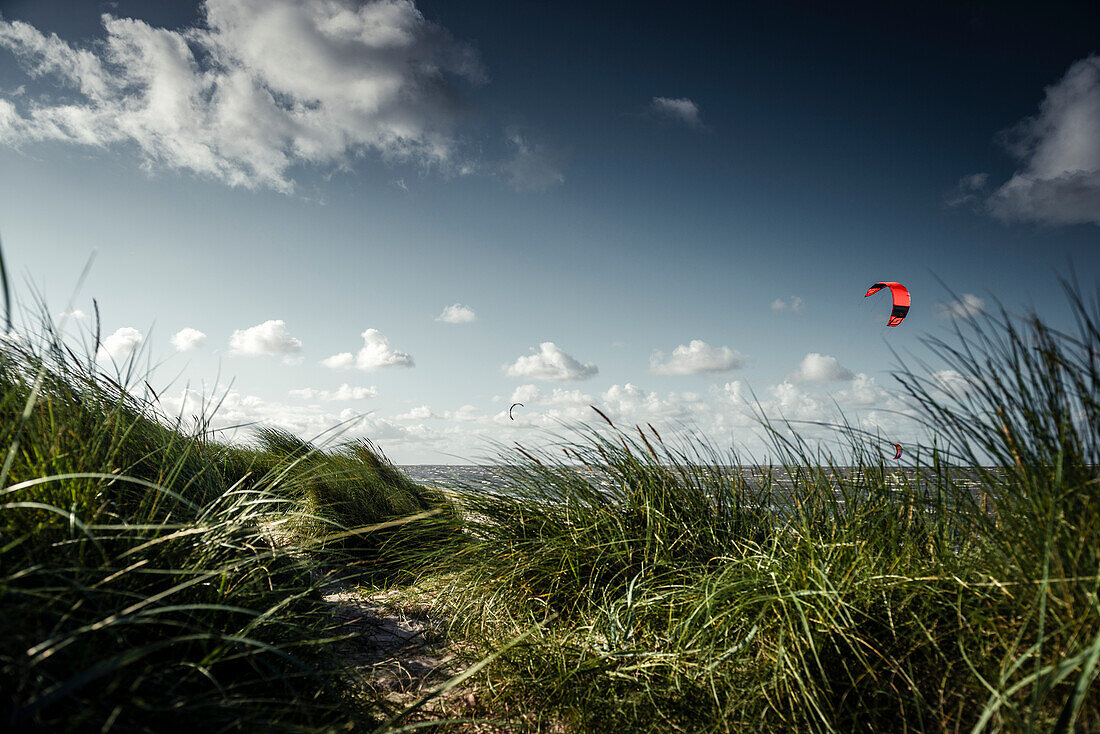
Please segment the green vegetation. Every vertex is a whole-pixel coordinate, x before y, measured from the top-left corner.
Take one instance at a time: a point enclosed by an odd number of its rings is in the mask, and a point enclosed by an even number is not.
[[[1036,318],[1017,322],[1003,312],[959,334],[960,347],[934,341],[930,345],[957,373],[954,385],[908,373],[898,376],[922,414],[937,447],[904,476],[867,451],[868,440],[854,428],[845,431],[856,466],[848,470],[780,426],[770,432],[783,463],[752,484],[724,469],[740,462],[696,441],[676,446],[647,427],[590,429],[576,441],[541,452],[518,448],[522,462],[508,470],[510,494],[492,497],[469,492],[462,498],[468,534],[461,550],[437,554],[423,583],[436,590],[457,633],[493,647],[534,626],[539,631],[508,650],[481,678],[484,712],[539,711],[542,725],[580,731],[1064,731],[1100,729],[1100,694],[1094,685],[1100,650],[1100,317],[1067,287],[1080,329],[1076,337],[1055,332]]]
[[[0,362],[0,445],[11,447],[0,488],[0,690],[9,723],[60,731],[166,731],[178,728],[259,731],[416,726],[416,709],[399,714],[333,652],[341,630],[320,594],[327,573],[339,569],[363,586],[424,600],[450,621],[449,639],[473,663],[487,663],[458,685],[475,695],[475,707],[435,724],[440,730],[477,731],[471,717],[542,731],[1057,731],[1100,730],[1100,469],[1100,310],[1067,287],[1079,328],[1074,336],[1000,312],[929,348],[959,374],[950,382],[905,372],[898,377],[924,418],[934,449],[917,452],[916,470],[902,473],[871,452],[858,429],[839,430],[851,445],[844,462],[805,444],[789,426],[764,424],[782,461],[751,480],[727,469],[739,460],[697,440],[674,442],[651,427],[614,426],[605,418],[562,446],[501,452],[506,494],[467,488],[455,500],[409,481],[366,441],[321,450],[286,433],[262,429],[251,446],[220,444],[205,430],[190,431],[47,336],[40,342],[7,339]]]
[[[49,339],[37,347],[27,340],[7,340],[0,365],[0,428],[8,459],[0,497],[0,607],[6,627],[0,639],[0,691],[5,725],[59,731],[170,731],[174,730],[299,731],[384,721],[378,702],[348,692],[361,689],[331,650],[341,632],[319,593],[326,571],[359,567],[402,533],[400,523],[380,530],[371,526],[421,514],[422,529],[412,542],[440,537],[456,520],[445,497],[410,483],[363,441],[324,452],[281,432],[262,431],[254,448],[218,444],[204,430],[189,432],[165,418],[154,405]]]

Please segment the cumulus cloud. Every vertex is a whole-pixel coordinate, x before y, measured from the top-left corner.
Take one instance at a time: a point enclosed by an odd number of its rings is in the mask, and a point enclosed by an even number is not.
[[[376,386],[364,387],[358,386],[354,387],[345,383],[333,391],[306,388],[290,390],[288,394],[292,397],[310,400],[315,399],[328,402],[359,400],[374,398],[379,394]]]
[[[851,371],[841,365],[835,357],[814,353],[808,353],[804,358],[794,376],[795,380],[803,382],[824,382],[853,380],[856,376]]]
[[[959,299],[946,303],[939,304],[939,314],[940,318],[971,318],[981,313],[985,310],[985,300],[975,295],[967,293],[962,295]]]
[[[689,344],[677,346],[667,358],[661,351],[655,351],[650,358],[650,371],[655,374],[664,375],[687,375],[730,371],[742,367],[746,358],[738,352],[727,347],[713,347],[701,340],[692,340]]]
[[[187,419],[193,416],[205,416],[209,421],[209,427],[223,431],[221,435],[227,438],[248,437],[257,426],[273,426],[285,429],[307,440],[313,440],[324,436],[345,439],[365,436],[375,440],[414,440],[429,443],[432,437],[396,423],[347,408],[334,412],[315,406],[290,405],[232,391],[215,390],[213,395],[205,395],[193,389],[185,389],[177,396],[161,395],[161,404],[166,414]],[[210,410],[215,404],[219,407],[212,415]]]
[[[253,356],[260,355],[290,355],[299,353],[303,347],[301,341],[289,335],[284,320],[269,320],[261,324],[242,330],[235,330],[228,341],[232,354]]]
[[[770,306],[771,310],[778,312],[787,312],[802,313],[804,303],[802,298],[793,295],[787,301],[779,297],[773,301]]]
[[[349,369],[355,367],[355,356],[348,352],[343,352],[326,358],[321,361],[321,365],[334,369]]]
[[[813,384],[788,380],[765,387],[754,395],[742,381],[726,383],[717,393],[727,398],[734,412],[719,412],[720,423],[728,424],[732,428],[755,428],[757,411],[767,417],[775,428],[783,420],[793,422],[795,431],[808,440],[823,440],[833,444],[833,448],[843,447],[847,441],[839,428],[843,417],[848,419],[859,429],[873,432],[877,431],[903,441],[916,429],[912,410],[896,395],[877,384],[873,377],[861,373],[856,375],[840,390],[820,390]]]
[[[652,112],[661,116],[681,122],[691,127],[700,127],[702,124],[699,106],[689,98],[653,97],[650,107]]]
[[[1080,223],[1100,224],[1100,56],[1094,55],[1075,62],[1058,82],[1049,87],[1036,115],[1020,122],[1008,132],[1009,150],[1021,161],[1021,166],[1008,181],[986,196],[984,189],[986,178],[979,174],[965,178],[960,184],[960,194],[954,197],[957,203],[975,201],[992,215],[1007,220],[1034,221],[1057,225]],[[968,186],[971,192],[968,198],[965,190]]]
[[[444,419],[466,423],[476,421],[482,417],[482,412],[475,406],[466,404],[454,411],[445,411],[443,415]]]
[[[440,417],[433,414],[429,405],[422,405],[414,408],[405,413],[396,415],[395,420],[425,420]]]
[[[954,369],[943,369],[929,373],[925,385],[930,395],[934,400],[948,403],[963,404],[979,393],[982,387],[981,382],[969,375],[965,375]]]
[[[360,154],[373,152],[385,159],[449,167],[456,163],[455,127],[462,115],[458,82],[480,83],[486,77],[474,47],[454,40],[445,29],[425,19],[411,0],[204,0],[202,25],[180,31],[155,27],[136,19],[101,16],[106,38],[94,46],[78,47],[21,21],[0,21],[0,46],[13,52],[32,77],[54,76],[71,89],[71,95],[13,95],[0,99],[0,141],[13,146],[35,141],[56,141],[99,148],[131,144],[142,154],[146,166],[185,170],[232,185],[292,192],[294,183],[287,173],[294,165],[344,166]]]
[[[559,421],[574,422],[589,422],[598,419],[590,406],[595,405],[614,421],[626,425],[651,421],[693,421],[710,414],[712,409],[704,397],[696,393],[668,393],[663,396],[654,391],[647,391],[631,383],[611,385],[605,392],[592,394],[576,389],[555,388],[548,393],[543,393],[537,386],[529,384],[518,387],[512,394],[511,401],[523,403],[530,408],[537,406],[539,411],[525,413],[525,424],[557,429]],[[507,410],[503,410],[493,416],[492,420],[502,426],[515,426],[508,418]]]
[[[476,320],[476,315],[474,311],[467,306],[456,303],[444,308],[442,313],[435,320],[453,324],[469,323]]]
[[[506,136],[512,148],[511,156],[502,166],[503,175],[517,191],[544,190],[564,183],[565,177],[559,155],[543,144],[531,141],[528,137],[512,129]]]
[[[387,338],[376,329],[370,328],[361,333],[365,345],[353,356],[349,351],[330,356],[322,361],[322,365],[335,369],[346,369],[355,368],[366,371],[372,371],[379,368],[398,366],[399,367],[415,367],[413,357],[406,353],[396,351],[391,347]]]
[[[527,384],[516,387],[511,396],[510,403],[521,403],[525,404],[533,402],[540,397],[541,393],[540,389],[535,384]]]
[[[194,350],[202,346],[205,342],[207,337],[206,334],[194,328],[187,327],[182,329],[171,337],[170,341],[177,351],[182,352]]]
[[[689,392],[681,393],[671,392],[662,398],[656,391],[647,391],[630,383],[623,385],[613,385],[601,395],[600,406],[614,420],[632,423],[641,422],[644,415],[652,416],[649,420],[668,421],[683,419],[709,411],[709,407],[700,394]]]
[[[969,393],[975,386],[972,379],[953,369],[943,369],[931,373],[929,377],[930,383],[946,394],[957,395],[963,395]]]
[[[341,438],[365,436],[384,442],[390,456],[409,463],[438,463],[460,456],[479,461],[490,441],[507,442],[535,429],[558,430],[561,423],[603,425],[589,406],[595,405],[623,429],[652,422],[666,442],[674,442],[693,431],[708,437],[720,448],[731,445],[767,450],[751,408],[749,390],[741,380],[700,392],[657,392],[632,383],[616,383],[601,392],[559,387],[541,389],[533,384],[519,386],[513,397],[529,405],[521,421],[510,421],[504,408],[489,413],[477,404],[436,411],[422,404],[388,419],[365,415],[348,407],[338,411],[328,408],[334,403],[288,404],[230,392],[212,424],[216,429],[254,423],[281,426],[305,438],[312,438],[346,421]],[[860,374],[837,390],[788,380],[759,389],[762,411],[775,420],[839,422],[838,407],[864,430],[876,431],[908,445],[912,440],[912,425],[907,425],[904,402],[878,385],[872,377]],[[188,390],[183,396],[162,400],[169,413],[186,417],[203,411],[199,394]],[[840,436],[837,429],[807,423],[794,425],[809,441],[826,440],[836,445]],[[204,405],[216,404],[221,394],[207,398]],[[252,430],[247,428],[235,435],[247,437]]]
[[[87,314],[78,308],[71,311],[63,311],[57,314],[58,320],[67,318],[74,321],[80,321],[87,318]]]
[[[565,352],[553,342],[543,342],[536,353],[518,358],[514,364],[505,366],[504,369],[509,376],[546,381],[567,381],[588,379],[598,374],[598,367],[591,363],[582,363]]]
[[[118,329],[112,334],[103,339],[98,352],[99,359],[111,360],[117,364],[125,362],[136,352],[143,342],[144,338],[140,331],[132,327],[123,327]]]

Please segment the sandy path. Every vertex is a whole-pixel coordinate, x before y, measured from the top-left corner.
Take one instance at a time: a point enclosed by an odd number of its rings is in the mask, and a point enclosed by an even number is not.
[[[361,674],[374,685],[399,699],[412,698],[422,695],[460,671],[454,664],[455,656],[448,648],[443,633],[443,620],[429,615],[425,609],[398,601],[396,592],[369,592],[350,585],[334,584],[323,592],[322,599],[332,605],[332,613],[338,624],[338,633],[351,635],[350,639],[341,642],[337,651],[350,668]]]

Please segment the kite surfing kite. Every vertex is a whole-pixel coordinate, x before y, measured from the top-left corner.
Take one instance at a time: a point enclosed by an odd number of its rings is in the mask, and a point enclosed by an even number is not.
[[[893,458],[896,460],[901,458],[902,452],[902,446],[897,443],[892,443],[896,450],[896,454]]]
[[[524,405],[520,403],[514,403],[509,409],[508,413],[511,420],[514,420],[514,417],[512,415],[512,411],[515,407],[519,406],[520,407],[524,407]]]
[[[896,282],[881,282],[873,284],[864,296],[869,297],[884,288],[889,288],[892,294],[893,302],[893,308],[887,326],[894,327],[899,326],[909,310],[911,301],[909,292],[907,288],[901,284]]]

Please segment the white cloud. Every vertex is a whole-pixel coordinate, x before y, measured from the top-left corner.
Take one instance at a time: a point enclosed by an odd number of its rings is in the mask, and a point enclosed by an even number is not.
[[[132,327],[123,327],[118,329],[112,334],[103,339],[98,354],[99,359],[110,360],[117,364],[123,363],[131,357],[143,343],[144,338],[140,331]]]
[[[856,376],[848,369],[842,366],[835,357],[814,353],[807,353],[794,376],[797,381],[809,382],[851,381]]]
[[[511,396],[510,400],[510,404],[515,403],[522,403],[526,404],[536,401],[542,395],[540,390],[535,384],[527,384],[516,387]]]
[[[771,310],[778,312],[788,312],[801,313],[803,310],[804,303],[802,298],[792,295],[789,300],[778,298],[772,302],[770,306]]]
[[[976,295],[967,293],[962,295],[962,297],[952,302],[939,304],[939,316],[942,318],[971,318],[981,313],[985,310],[985,301]]]
[[[691,392],[656,393],[631,383],[611,384],[606,390],[590,392],[559,387],[541,390],[533,384],[518,387],[523,393],[512,395],[529,406],[518,421],[508,421],[507,411],[500,404],[490,413],[479,403],[437,412],[422,404],[387,420],[345,407],[339,411],[328,408],[334,403],[288,404],[230,392],[213,423],[215,429],[253,422],[282,427],[309,439],[347,420],[341,439],[367,436],[381,442],[391,458],[408,463],[445,463],[455,461],[456,456],[476,463],[485,457],[492,441],[507,443],[519,438],[528,446],[554,445],[550,432],[560,431],[562,421],[571,426],[581,422],[598,427],[604,423],[588,406],[595,405],[625,431],[652,422],[666,442],[675,442],[693,432],[709,437],[719,449],[734,445],[759,453],[768,450],[751,410],[742,400],[750,395],[743,381],[735,381],[702,394]],[[905,410],[903,402],[861,373],[838,390],[827,390],[817,385],[787,381],[760,388],[762,410],[775,420],[839,422],[838,407],[861,428],[910,445],[914,436],[911,420],[896,412]],[[162,400],[170,414],[188,416],[202,412],[200,394],[190,390],[182,396]],[[826,440],[836,449],[844,444],[838,429],[805,423],[793,426],[810,441]],[[248,437],[250,428],[237,431],[237,437]]]
[[[736,380],[725,384],[722,388],[727,397],[736,402],[752,401],[752,394],[747,384],[741,380]]]
[[[411,409],[406,413],[395,415],[395,420],[425,420],[439,417],[432,413],[431,408],[427,405],[422,405]]]
[[[316,399],[327,402],[360,400],[374,398],[379,394],[376,386],[364,387],[353,387],[345,383],[334,391],[322,390],[311,388],[296,389],[290,390],[288,394],[292,397],[310,400]]]
[[[445,411],[443,417],[446,419],[461,422],[471,422],[476,421],[482,417],[482,412],[476,406],[470,405],[465,405],[454,411]]]
[[[612,384],[604,393],[589,394],[577,389],[554,388],[549,394],[541,392],[536,385],[519,386],[513,393],[510,402],[521,402],[529,409],[524,415],[526,424],[551,429],[559,428],[558,421],[575,422],[602,422],[589,406],[595,405],[619,425],[628,426],[634,423],[657,422],[695,421],[711,414],[712,408],[700,394],[671,392],[662,397],[657,392],[647,391],[628,382],[624,385]],[[507,410],[501,410],[490,419],[501,426],[515,426],[508,418]]]
[[[505,366],[506,373],[510,376],[546,381],[564,381],[588,379],[598,374],[598,367],[594,364],[580,362],[565,352],[553,342],[543,342],[535,354],[519,357],[514,364]]]
[[[935,390],[934,394],[938,397],[961,398],[970,394],[978,387],[972,378],[953,369],[944,369],[932,372],[929,376],[930,386]]]
[[[630,383],[623,385],[612,385],[601,397],[600,401],[597,405],[614,420],[629,424],[655,420],[662,422],[686,419],[708,412],[710,408],[699,394],[691,392],[682,393],[670,392],[663,398],[653,391],[648,392]]]
[[[355,366],[355,357],[349,352],[343,352],[326,358],[321,361],[321,365],[334,369],[349,369]]]
[[[435,320],[453,324],[469,323],[476,320],[476,315],[474,311],[467,306],[456,303],[444,308],[442,313]]]
[[[229,345],[233,354],[254,356],[259,355],[289,355],[299,353],[303,347],[301,341],[288,335],[284,320],[269,320],[261,324],[242,330],[235,330],[229,339]]]
[[[206,334],[194,328],[186,327],[181,330],[171,337],[170,341],[177,351],[181,352],[194,350],[202,346],[205,342],[207,337]]]
[[[211,419],[210,427],[216,429],[229,429],[220,437],[240,439],[247,436],[258,426],[277,426],[311,441],[324,433],[330,438],[347,439],[364,436],[377,440],[381,439],[430,441],[431,437],[393,422],[346,408],[336,412],[327,411],[315,406],[295,406],[266,400],[258,396],[214,390],[212,395],[204,395],[196,390],[186,389],[177,397],[162,395],[161,406],[168,416],[187,419],[194,415],[205,415]],[[210,417],[209,411],[220,402],[217,412]]]
[[[653,97],[650,109],[656,114],[676,120],[692,127],[699,127],[702,125],[699,106],[688,98]]]
[[[1048,88],[1037,115],[1022,121],[1009,133],[1011,150],[1021,161],[1021,168],[1006,182],[984,199],[982,206],[993,215],[1003,219],[1033,221],[1057,225],[1080,223],[1100,224],[1100,56],[1093,55],[1072,64],[1062,79]],[[986,180],[971,178],[982,189]]]
[[[87,318],[87,314],[78,308],[71,311],[63,311],[57,314],[58,320],[66,318],[75,321],[80,321]]]
[[[911,410],[898,396],[879,386],[872,377],[862,373],[855,375],[841,390],[822,390],[815,385],[787,380],[764,388],[754,396],[742,381],[729,382],[716,392],[729,400],[728,404],[736,410],[732,412],[720,411],[715,424],[737,430],[756,430],[755,414],[759,411],[788,436],[792,433],[781,425],[784,420],[794,423],[793,430],[812,443],[819,440],[827,442],[832,450],[847,450],[848,438],[844,436],[842,424],[845,418],[858,430],[881,434],[903,442],[912,441],[916,427]],[[859,443],[866,445],[869,437],[865,435],[856,438]]]
[[[410,0],[206,0],[202,6],[203,23],[195,28],[175,30],[154,27],[140,20],[102,16],[106,39],[95,47],[77,48],[22,21],[0,21],[0,46],[11,50],[32,76],[55,75],[74,92],[66,98],[45,94],[35,99],[14,95],[0,101],[0,141],[17,146],[25,142],[56,141],[102,148],[133,143],[149,166],[186,170],[233,185],[289,192],[295,186],[287,171],[297,164],[344,166],[364,152],[434,166],[455,166],[457,144],[453,130],[462,112],[455,81],[482,82],[485,77],[476,51],[424,17]]]
[[[396,366],[405,367],[415,367],[413,357],[406,353],[396,351],[390,347],[388,339],[375,329],[370,328],[361,333],[365,344],[354,357],[350,352],[344,352],[331,356],[321,361],[324,366],[336,369],[346,369],[355,368],[366,371],[371,371],[379,368]]]
[[[563,183],[565,179],[559,155],[541,143],[532,142],[529,138],[514,130],[509,130],[506,137],[514,150],[512,156],[501,167],[506,179],[519,191],[544,190]]]
[[[670,356],[666,359],[664,353],[656,351],[650,356],[650,371],[655,374],[664,375],[688,375],[729,371],[740,368],[745,363],[745,357],[738,352],[727,347],[713,347],[701,340],[693,340],[687,345],[680,345],[675,348]]]

